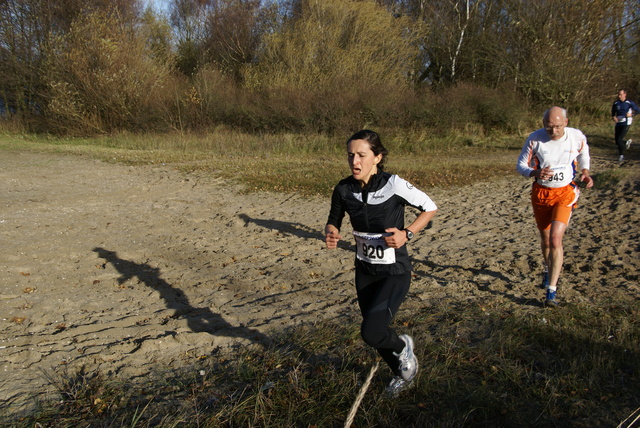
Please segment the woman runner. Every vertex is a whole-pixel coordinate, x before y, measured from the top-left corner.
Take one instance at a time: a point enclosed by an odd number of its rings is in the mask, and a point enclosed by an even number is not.
[[[400,177],[384,172],[383,165],[388,152],[382,144],[378,134],[369,130],[361,130],[347,140],[347,156],[352,175],[340,181],[333,191],[330,211],[325,231],[326,248],[335,249],[341,237],[340,230],[345,213],[349,214],[356,243],[355,282],[359,306],[362,314],[361,335],[366,344],[375,348],[391,369],[394,376],[386,390],[388,396],[395,397],[410,385],[418,370],[418,362],[413,350],[413,340],[408,334],[399,335],[389,326],[408,292],[411,280],[411,266],[405,244],[430,222],[437,209],[435,203],[424,193]],[[404,208],[408,204],[421,212],[407,228],[404,224]]]

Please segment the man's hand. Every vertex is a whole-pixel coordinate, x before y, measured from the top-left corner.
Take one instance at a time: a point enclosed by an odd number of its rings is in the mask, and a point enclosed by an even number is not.
[[[585,174],[583,171],[580,181],[586,183],[586,188],[590,188],[593,187],[594,183],[594,181],[592,177],[587,173]]]
[[[531,178],[532,177],[538,178],[542,180],[547,180],[553,177],[554,172],[551,168],[551,167],[548,166],[538,170],[533,170],[530,174]]]

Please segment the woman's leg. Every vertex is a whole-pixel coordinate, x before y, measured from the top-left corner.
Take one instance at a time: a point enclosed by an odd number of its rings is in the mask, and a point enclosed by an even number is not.
[[[363,318],[361,329],[363,340],[369,345],[376,349],[395,374],[399,374],[398,368],[399,364],[398,357],[393,353],[398,354],[403,350],[405,343],[390,326],[392,320],[406,296],[410,287],[411,275],[387,276],[382,277],[367,275],[356,270],[356,287],[359,304]]]

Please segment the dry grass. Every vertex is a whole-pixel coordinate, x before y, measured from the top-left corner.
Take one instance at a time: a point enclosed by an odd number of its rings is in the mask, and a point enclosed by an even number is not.
[[[354,426],[379,426],[396,427],[419,426],[447,427],[470,426],[615,427],[637,408],[638,384],[640,373],[640,311],[636,303],[604,302],[598,307],[575,305],[560,311],[530,311],[507,309],[503,305],[490,301],[470,305],[452,301],[444,301],[419,313],[400,313],[397,322],[411,327],[415,340],[422,344],[418,349],[422,369],[414,387],[395,400],[385,399],[382,392],[391,375],[382,370],[374,378],[355,415]],[[80,370],[52,380],[58,388],[61,399],[44,405],[40,411],[15,422],[14,427],[46,426],[51,427],[87,426],[98,427],[220,427],[243,426],[278,427],[343,427],[356,397],[378,357],[359,340],[357,319],[343,324],[320,323],[272,333],[274,343],[268,350],[244,349],[231,357],[221,354],[213,355],[179,371],[159,369],[141,384],[122,384],[101,375]]]
[[[422,346],[418,348],[421,370],[415,387],[396,400],[385,400],[381,393],[389,379],[381,372],[374,378],[355,415],[354,426],[406,427],[411,426],[454,427],[464,426],[615,427],[637,410],[640,393],[640,308],[637,302],[600,301],[597,305],[570,305],[561,311],[533,311],[509,307],[494,301],[468,303],[442,301],[418,313],[401,312],[395,321],[405,326]],[[274,427],[342,427],[363,382],[378,357],[359,340],[358,319],[339,324],[323,323],[268,333],[274,342],[268,350],[247,348],[234,355],[214,354],[178,371],[160,368],[141,384],[124,384],[96,372],[78,371],[50,379],[60,395],[34,413],[17,417],[5,409],[0,414],[13,427],[224,427],[247,426]],[[122,135],[96,139],[61,139],[8,135],[0,136],[0,150],[32,150],[78,154],[129,164],[170,164],[180,168],[218,175],[244,184],[248,191],[266,189],[326,195],[346,170],[343,140],[289,135],[256,137],[222,131],[206,136],[165,135],[149,136]],[[388,167],[422,186],[456,186],[511,173],[524,136],[482,140],[458,137],[439,142],[424,139],[407,146],[390,137],[388,145],[392,152]],[[609,141],[594,132],[593,153],[607,153]],[[604,186],[625,178],[605,170],[598,176]]]
[[[185,171],[198,170],[243,184],[248,192],[264,190],[328,195],[338,180],[349,174],[345,151],[345,137],[339,139],[316,135],[309,136],[288,134],[255,136],[241,133],[220,130],[206,135],[165,134],[151,135],[122,134],[114,136],[94,138],[56,138],[25,135],[19,136],[6,134],[0,137],[0,149],[32,150],[87,155],[107,161],[131,164],[169,164]],[[386,143],[391,152],[386,170],[399,174],[423,188],[465,185],[480,180],[488,180],[501,175],[512,173],[521,142],[519,137],[504,137],[499,140],[492,138],[463,136],[440,138],[415,135],[415,140],[409,142],[406,138],[390,137]]]

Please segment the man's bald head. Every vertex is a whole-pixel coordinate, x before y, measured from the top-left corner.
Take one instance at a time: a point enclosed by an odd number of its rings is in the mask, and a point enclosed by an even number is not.
[[[548,134],[552,140],[556,140],[564,136],[564,129],[567,125],[568,121],[566,109],[556,106],[546,110],[543,116],[543,125]]]

